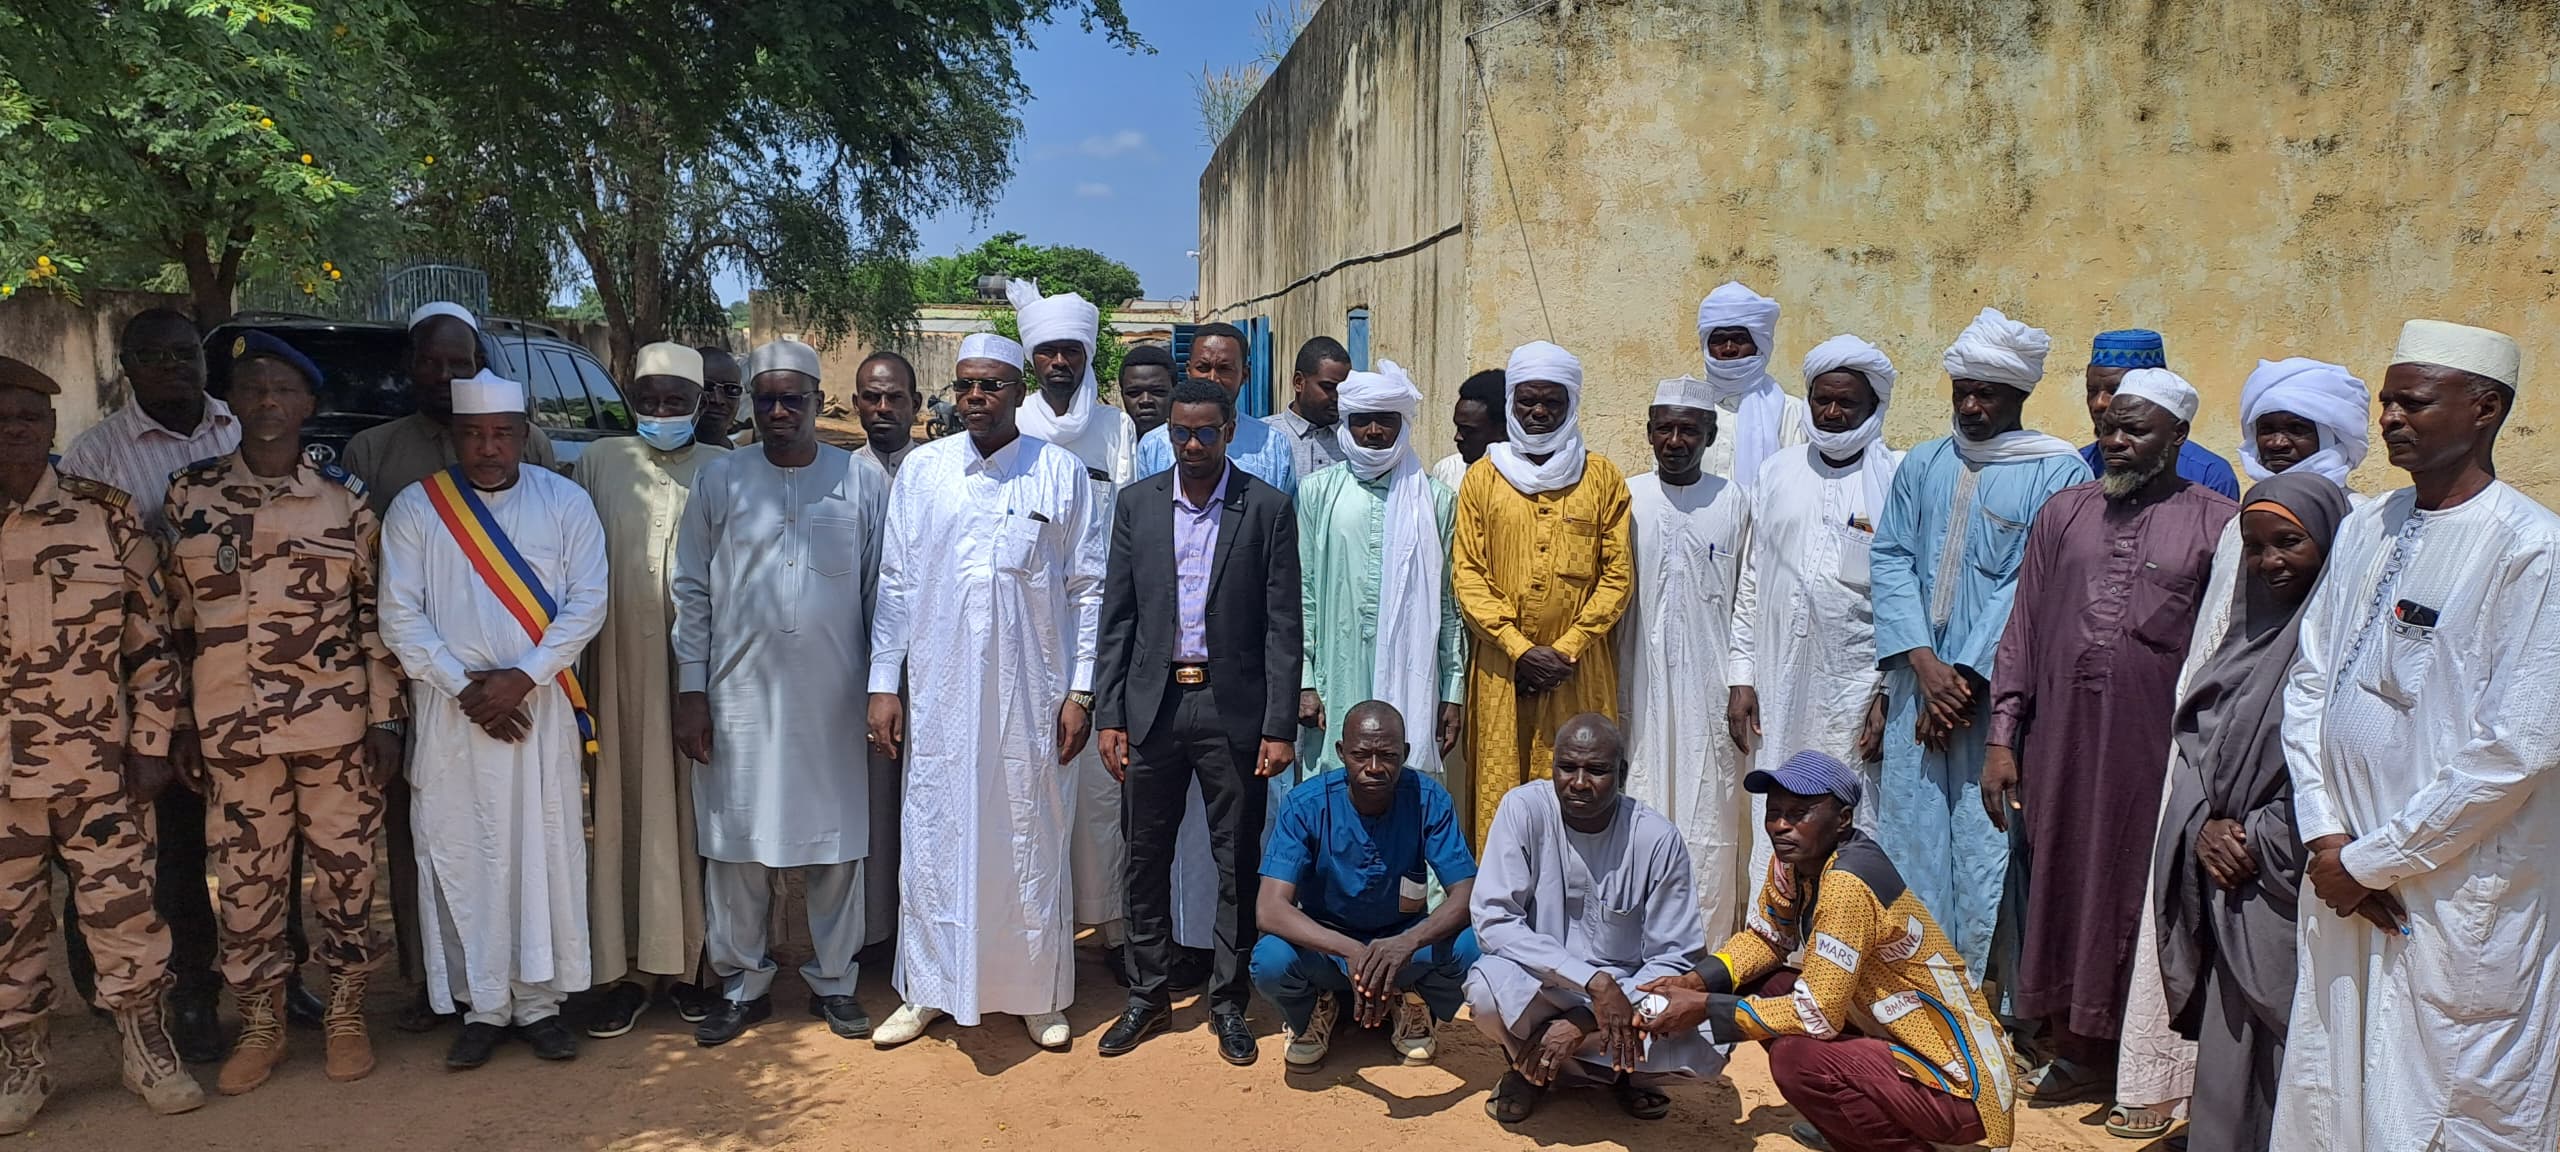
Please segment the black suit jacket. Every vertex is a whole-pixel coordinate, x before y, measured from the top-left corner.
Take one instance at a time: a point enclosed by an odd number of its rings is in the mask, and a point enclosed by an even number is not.
[[[1295,514],[1291,498],[1230,464],[1226,501],[1221,511],[1204,614],[1212,696],[1232,738],[1248,748],[1255,737],[1295,742],[1303,650],[1300,569]],[[1118,492],[1098,640],[1096,728],[1126,728],[1133,744],[1147,740],[1169,689],[1178,631],[1178,585],[1175,558],[1174,497],[1177,469],[1130,483]]]

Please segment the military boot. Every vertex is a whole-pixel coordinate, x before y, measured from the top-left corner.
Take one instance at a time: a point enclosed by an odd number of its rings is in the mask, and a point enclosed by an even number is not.
[[[368,977],[366,972],[349,972],[335,975],[324,1023],[326,1034],[326,1074],[331,1081],[346,1082],[362,1079],[374,1069],[375,1061],[362,1012]]]
[[[276,985],[238,996],[241,1027],[231,1053],[220,1069],[216,1089],[225,1096],[243,1095],[262,1085],[286,1056],[283,986]]]
[[[172,1115],[193,1111],[204,1104],[204,1094],[176,1053],[158,997],[147,997],[140,1004],[115,1010],[114,1017],[122,1042],[121,1077],[124,1087],[142,1097],[155,1114]]]
[[[0,1033],[0,1135],[13,1135],[28,1128],[48,1097],[52,1086],[45,1066],[46,1022],[40,1019]]]

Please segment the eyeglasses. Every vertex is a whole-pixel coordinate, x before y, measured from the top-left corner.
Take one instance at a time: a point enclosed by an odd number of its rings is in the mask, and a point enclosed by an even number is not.
[[[1168,423],[1165,427],[1170,444],[1177,448],[1194,440],[1206,447],[1214,448],[1222,441],[1224,433],[1221,427],[1213,426],[1194,428]]]
[[[136,367],[172,367],[190,363],[198,354],[193,348],[169,349],[126,348],[123,356]]]
[[[738,383],[720,383],[707,385],[705,389],[706,393],[721,396],[733,400],[738,398],[744,394],[744,387]]]
[[[999,395],[1014,382],[1000,379],[983,377],[975,378],[956,378],[952,385],[951,390],[955,395],[964,396],[974,391],[992,395]]]
[[[763,410],[781,407],[797,412],[805,411],[809,408],[816,393],[812,392],[801,392],[784,394],[757,394],[752,398],[756,409]]]

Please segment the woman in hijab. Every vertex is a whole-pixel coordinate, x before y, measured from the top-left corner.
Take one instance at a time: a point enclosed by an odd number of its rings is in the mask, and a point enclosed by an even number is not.
[[[2249,491],[2240,515],[2243,577],[2235,590],[2234,625],[2213,655],[2197,669],[2175,716],[2171,792],[2155,855],[2157,926],[2165,994],[2176,1031],[2199,1042],[2189,1141],[2192,1152],[2263,1152],[2267,1147],[2295,981],[2296,903],[2306,857],[2294,825],[2290,782],[2281,742],[2284,688],[2297,649],[2299,614],[2322,569],[2349,500],[2338,484],[2305,469],[2272,476]]]

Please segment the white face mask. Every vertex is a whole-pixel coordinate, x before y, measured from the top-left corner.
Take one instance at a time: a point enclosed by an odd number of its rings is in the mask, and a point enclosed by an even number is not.
[[[699,413],[690,413],[679,417],[662,417],[638,416],[636,422],[638,435],[654,449],[669,452],[680,450],[693,442]]]

